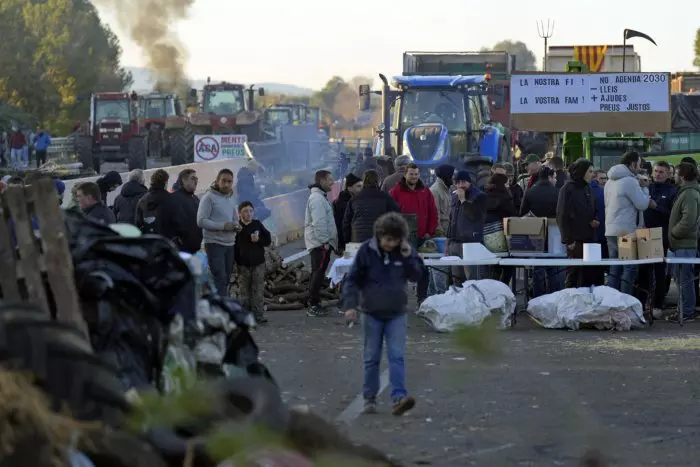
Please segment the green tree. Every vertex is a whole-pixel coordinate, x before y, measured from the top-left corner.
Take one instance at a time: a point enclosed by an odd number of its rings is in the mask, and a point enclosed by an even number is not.
[[[527,46],[524,42],[520,41],[507,40],[503,40],[488,48],[483,48],[482,51],[488,51],[507,52],[516,56],[516,69],[520,71],[535,71],[537,68],[535,55]]]
[[[0,45],[0,99],[23,110],[34,117],[42,125],[58,135],[67,132],[76,120],[86,120],[88,113],[89,97],[92,92],[107,91],[121,91],[131,83],[131,77],[120,65],[121,48],[115,35],[103,25],[93,5],[87,0],[0,0],[0,22],[6,26],[3,30],[3,39]]]
[[[694,58],[693,65],[698,68],[700,69],[700,28],[697,29],[696,34],[694,45]]]

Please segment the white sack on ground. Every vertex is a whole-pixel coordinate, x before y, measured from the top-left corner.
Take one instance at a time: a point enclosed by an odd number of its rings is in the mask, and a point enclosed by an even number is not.
[[[527,310],[543,327],[553,329],[568,329],[577,330],[583,325],[592,326],[600,330],[610,330],[624,331],[645,326],[642,303],[633,296],[622,293],[610,287],[604,286],[590,288],[571,288],[538,297],[529,301]]]
[[[486,279],[475,281],[466,281],[461,288],[450,287],[446,293],[431,296],[425,300],[417,311],[417,315],[427,321],[430,326],[437,332],[452,332],[459,326],[481,325],[486,318],[496,312],[499,316],[499,322],[502,328],[510,327],[511,321],[511,316],[515,309],[516,301],[511,289],[500,281]]]

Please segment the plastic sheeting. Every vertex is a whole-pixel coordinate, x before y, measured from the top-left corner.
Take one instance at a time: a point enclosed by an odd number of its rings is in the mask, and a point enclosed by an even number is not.
[[[600,286],[601,287],[567,289],[535,298],[529,301],[527,311],[542,327],[553,329],[568,329],[577,330],[583,327],[604,330],[628,331],[635,328],[642,328],[646,323],[643,316],[643,308],[641,302],[633,296],[622,293],[610,287]]]
[[[700,94],[672,94],[672,131],[700,131]]]
[[[476,281],[465,281],[461,287],[452,287],[445,293],[428,297],[421,305],[417,312],[418,316],[422,318],[437,332],[452,332],[460,326],[479,326],[492,314],[498,315],[501,328],[508,328],[511,324],[511,317],[515,310],[516,300],[510,288],[506,284],[495,280],[485,279]]]

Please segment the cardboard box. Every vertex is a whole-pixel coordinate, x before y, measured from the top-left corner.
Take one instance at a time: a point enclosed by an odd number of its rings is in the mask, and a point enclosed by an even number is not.
[[[638,259],[636,232],[628,235],[618,237],[618,258],[622,260],[634,260]]]
[[[546,241],[547,233],[547,218],[527,217],[511,217],[503,219],[504,227],[504,231],[508,244],[509,251],[514,252],[545,252],[547,245]]]
[[[639,229],[636,231],[637,245],[637,255],[639,259],[664,258],[663,237],[663,228],[647,228],[645,229]]]

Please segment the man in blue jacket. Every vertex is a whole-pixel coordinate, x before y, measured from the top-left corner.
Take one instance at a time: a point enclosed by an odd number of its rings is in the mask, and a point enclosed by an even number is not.
[[[649,187],[650,198],[656,203],[656,207],[644,210],[644,222],[646,228],[656,228],[661,227],[663,231],[663,238],[664,256],[666,256],[669,246],[668,232],[669,228],[670,213],[677,194],[677,189],[676,185],[668,183],[670,176],[670,165],[663,161],[655,163],[653,170],[653,177],[654,181]],[[649,265],[647,273],[654,273],[655,283],[655,293],[653,303],[653,307],[661,310],[670,285],[670,277],[667,278],[665,263]],[[643,304],[645,303],[644,294],[637,294]],[[642,290],[647,290],[643,285]]]
[[[34,147],[35,151],[36,163],[36,167],[39,168],[42,164],[46,163],[47,157],[47,152],[48,148],[51,144],[51,139],[47,131],[39,128],[36,134],[33,138]]]
[[[392,413],[398,416],[412,409],[416,401],[408,395],[405,386],[405,352],[407,336],[407,310],[408,296],[406,290],[406,281],[419,282],[425,264],[408,242],[408,224],[399,213],[390,212],[379,217],[375,223],[375,237],[364,242],[358,251],[350,271],[345,278],[342,295],[346,318],[351,322],[356,322],[359,308],[363,314],[362,322],[364,335],[364,375],[363,394],[365,402],[364,413],[377,413],[376,398],[379,391],[379,371],[383,339],[386,343],[391,387]]]

